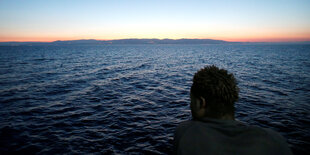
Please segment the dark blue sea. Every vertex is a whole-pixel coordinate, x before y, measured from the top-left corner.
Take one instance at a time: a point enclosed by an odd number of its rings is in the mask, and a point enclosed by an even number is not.
[[[234,74],[240,88],[240,98],[236,105],[236,118],[240,121],[253,125],[274,129],[284,136],[295,154],[304,154],[310,152],[310,45],[287,45],[281,44],[249,45],[232,44],[234,45],[114,45],[92,46],[34,46],[0,47],[0,154],[14,153],[25,154],[81,154],[94,153],[117,154],[171,154],[173,135],[176,126],[182,121],[191,119],[189,107],[189,92],[192,81],[193,74],[202,67],[213,64]]]

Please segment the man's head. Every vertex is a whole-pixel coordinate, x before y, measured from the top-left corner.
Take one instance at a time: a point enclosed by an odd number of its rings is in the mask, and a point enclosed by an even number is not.
[[[238,96],[239,90],[237,86],[236,81],[233,74],[229,74],[226,70],[217,68],[216,66],[207,66],[200,70],[194,75],[193,82],[191,89],[191,105],[192,117],[197,118],[208,117],[222,119],[234,119],[234,103],[238,100]]]

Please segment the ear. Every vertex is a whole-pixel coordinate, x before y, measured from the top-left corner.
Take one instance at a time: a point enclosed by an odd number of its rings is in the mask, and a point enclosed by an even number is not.
[[[200,98],[200,102],[202,103],[200,103],[202,108],[206,108],[206,103],[205,98],[201,96]]]

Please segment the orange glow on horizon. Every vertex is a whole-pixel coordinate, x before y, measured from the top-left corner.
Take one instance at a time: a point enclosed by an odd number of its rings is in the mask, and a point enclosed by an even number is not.
[[[231,42],[297,42],[310,41],[310,37],[306,38],[226,38],[220,39],[218,40],[223,40]]]

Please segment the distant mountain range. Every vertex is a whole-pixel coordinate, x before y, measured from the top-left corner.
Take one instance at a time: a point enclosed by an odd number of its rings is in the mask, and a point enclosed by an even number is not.
[[[54,45],[58,46],[73,45],[100,45],[119,44],[218,44],[233,43],[231,42],[223,41],[223,40],[203,39],[175,39],[177,40],[171,39],[129,39],[109,40],[98,40],[90,39],[88,40],[74,40],[64,41],[44,42],[0,42],[0,46],[24,46],[45,45]]]
[[[238,43],[245,44],[310,44],[310,41],[296,42],[230,42],[221,40],[205,39],[130,39],[108,40],[103,40],[87,39],[83,39],[81,40],[71,40],[65,41],[43,42],[0,42],[0,46],[60,46],[81,45],[100,45],[121,44],[234,44]]]

